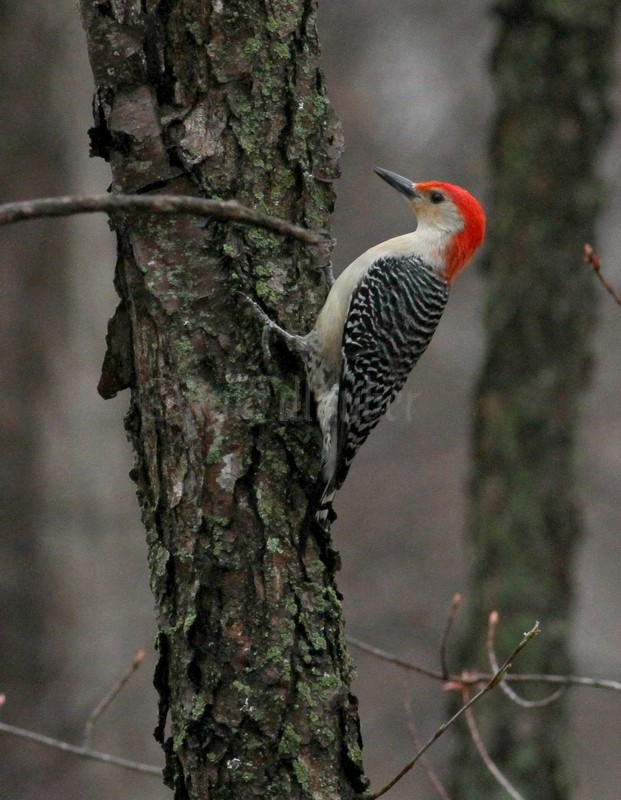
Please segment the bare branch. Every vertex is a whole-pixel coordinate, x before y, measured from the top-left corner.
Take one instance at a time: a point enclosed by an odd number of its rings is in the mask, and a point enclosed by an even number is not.
[[[346,641],[352,646],[375,657],[392,664],[436,680],[445,680],[442,672],[426,668],[413,663],[349,635],[346,635]]]
[[[134,656],[131,663],[120,677],[92,711],[85,725],[83,742],[83,746],[86,750],[90,748],[93,728],[96,722],[127,683],[143,662],[145,657],[145,650],[139,650]]]
[[[24,739],[86,759],[93,760],[120,767],[136,772],[162,777],[162,767],[137,762],[94,750],[87,747],[78,746],[41,734],[0,722],[0,732]]]
[[[472,740],[479,755],[488,770],[496,780],[514,800],[524,800],[523,796],[517,791],[493,761],[483,742],[477,727],[472,708],[469,706],[465,712],[465,716]],[[467,704],[469,699],[469,688],[464,685],[462,694],[464,702]]]
[[[132,660],[130,665],[108,693],[103,698],[90,715],[85,727],[84,742],[82,746],[77,746],[55,738],[5,723],[0,722],[0,732],[16,737],[24,739],[86,759],[93,760],[120,767],[139,773],[162,776],[162,767],[142,763],[92,749],[90,743],[93,725],[125,685],[133,673],[138,669],[144,658],[144,651],[138,651]],[[0,707],[5,703],[5,696],[0,694]]]
[[[448,640],[452,626],[461,605],[462,597],[461,593],[456,593],[453,597],[447,618],[446,624],[443,633],[440,644],[440,662],[444,680],[449,679],[449,673],[446,654]]]
[[[65,196],[9,203],[0,206],[0,226],[11,224],[19,221],[50,217],[66,216],[83,213],[108,212],[136,212],[166,215],[190,215],[215,218],[270,230],[280,235],[292,237],[311,245],[325,245],[328,241],[325,237],[277,217],[260,213],[233,200],[217,200],[175,195],[139,195],[112,194],[81,197]]]
[[[571,687],[569,686],[596,688],[608,689],[614,691],[621,692],[621,681],[609,679],[596,679],[588,677],[570,675],[566,676],[550,674],[534,674],[512,674],[506,678],[506,683],[520,683],[525,684],[540,683]],[[484,676],[480,674],[474,676],[480,679]]]
[[[409,772],[438,738],[465,713],[468,709],[488,692],[497,686],[504,678],[513,661],[524,648],[540,631],[539,623],[537,621],[532,629],[524,634],[522,639],[502,665],[481,690],[480,690],[445,723],[439,727],[423,747],[419,750],[411,761],[406,764],[398,774],[378,792],[361,796],[361,800],[376,800],[385,794]]]
[[[591,245],[587,243],[584,245],[583,256],[584,263],[590,267],[597,277],[600,282],[613,298],[617,305],[621,306],[621,297],[606,278],[601,274],[601,259],[594,251]]]
[[[559,698],[564,694],[568,687],[566,685],[562,686],[546,698],[530,701],[523,698],[519,695],[504,681],[498,686],[508,698],[521,707],[529,709],[540,708],[546,707]],[[499,619],[499,615],[497,611],[493,611],[490,615],[486,642],[488,657],[491,669],[495,672],[498,668],[498,664],[495,652],[495,634]]]
[[[601,688],[621,692],[621,681],[610,679],[600,679],[582,676],[530,673],[528,674],[512,673],[504,678],[506,684],[545,684],[572,687]],[[351,636],[346,636],[348,643],[354,647],[379,659],[432,679],[445,682],[442,672],[427,668],[403,658]],[[485,683],[491,679],[492,673],[475,671],[460,675],[449,675],[449,681],[454,684],[471,686]]]
[[[423,747],[414,721],[412,706],[410,698],[412,692],[411,679],[410,675],[406,673],[404,676],[404,697],[403,701],[406,723],[414,747],[418,750]],[[441,800],[452,800],[426,755],[421,758],[421,762],[434,789]]]

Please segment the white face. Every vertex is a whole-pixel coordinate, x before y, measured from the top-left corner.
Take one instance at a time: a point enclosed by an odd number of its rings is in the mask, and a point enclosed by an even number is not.
[[[430,188],[428,184],[414,184],[413,187],[419,196],[408,199],[409,204],[417,219],[417,226],[413,235],[416,251],[433,270],[442,278],[446,279],[446,264],[445,257],[446,249],[453,236],[464,229],[464,221],[455,203],[446,192],[438,189]]]
[[[409,200],[409,204],[417,218],[419,227],[428,226],[434,230],[445,234],[449,237],[462,230],[464,226],[463,219],[454,202],[446,192],[439,189],[434,189],[422,184],[414,184],[414,188],[420,195]]]

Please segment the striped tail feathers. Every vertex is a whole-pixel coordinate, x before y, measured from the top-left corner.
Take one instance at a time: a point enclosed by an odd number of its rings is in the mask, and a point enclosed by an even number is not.
[[[321,395],[317,403],[317,416],[323,435],[321,472],[315,481],[309,494],[306,518],[303,527],[303,538],[306,539],[311,533],[323,548],[329,540],[329,535],[332,522],[336,519],[336,515],[332,508],[332,504],[337,488],[335,480],[338,459],[337,442],[337,421],[336,416],[338,404],[339,385],[335,384]]]
[[[338,430],[339,383],[334,383],[321,397],[317,405],[318,420],[323,434],[321,476],[318,482],[317,501],[317,508],[315,514],[315,519],[324,531],[328,531],[335,518],[332,508],[332,504],[337,488],[335,480],[339,459]]]
[[[329,482],[324,486],[315,511],[315,520],[322,530],[326,532],[330,530],[332,522],[336,519],[336,515],[332,507],[333,500],[336,493],[336,489],[333,482]]]
[[[305,556],[308,540],[311,539],[315,542],[324,563],[331,569],[337,571],[340,567],[340,560],[337,552],[332,547],[330,531],[332,522],[336,519],[336,515],[332,509],[331,503],[336,490],[327,486],[324,477],[320,476],[315,481],[308,497],[307,509],[300,536],[300,555],[302,564],[305,564]]]

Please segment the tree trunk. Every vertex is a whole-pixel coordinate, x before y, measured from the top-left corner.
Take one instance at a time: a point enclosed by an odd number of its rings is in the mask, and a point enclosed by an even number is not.
[[[261,360],[260,329],[239,298],[239,291],[257,297],[288,329],[307,330],[326,290],[316,257],[300,245],[259,230],[187,218],[118,217],[113,220],[118,237],[117,288],[122,301],[109,329],[108,348],[100,388],[108,396],[130,384],[132,400],[126,426],[136,451],[135,479],[147,534],[152,583],[159,623],[156,685],[161,699],[157,736],[167,752],[166,779],[178,798],[348,798],[364,787],[356,701],[350,692],[351,666],[344,647],[340,598],[334,582],[335,554],[311,538],[304,548],[300,537],[310,488],[319,468],[319,435],[300,402],[300,364],[281,348],[267,372]],[[330,110],[320,69],[313,2],[193,1],[145,4],[145,14],[130,0],[81,0],[96,86],[93,149],[112,164],[113,191],[175,193],[237,200],[320,231],[327,229],[341,144],[339,128]]]
[[[54,402],[53,387],[54,357],[66,336],[65,311],[67,304],[67,229],[62,222],[45,220],[33,224],[26,235],[16,227],[2,230],[2,287],[0,291],[0,414],[0,640],[4,657],[0,666],[0,685],[8,700],[2,718],[21,725],[35,725],[43,698],[50,703],[50,689],[65,642],[65,626],[57,622],[70,615],[58,577],[54,572],[46,540],[46,485],[44,463],[47,415]],[[62,13],[50,15],[37,0],[16,4],[0,2],[0,159],[0,198],[15,200],[62,192],[68,182],[62,126],[58,118],[51,78],[62,68]],[[27,749],[20,741],[3,737],[0,776],[0,796],[31,797],[57,762],[47,753]],[[36,59],[24,58],[24,39],[49,42]]]
[[[487,352],[475,399],[474,460],[468,535],[473,567],[472,605],[462,665],[479,664],[488,613],[495,608],[501,613],[497,647],[500,660],[536,619],[541,621],[543,635],[520,656],[519,671],[564,673],[572,670],[568,639],[571,610],[573,557],[582,529],[574,475],[575,441],[580,402],[588,380],[597,287],[581,260],[582,245],[591,241],[602,191],[594,171],[609,117],[607,96],[612,70],[613,31],[619,1],[543,3],[504,0],[494,5],[499,27],[492,68],[498,101],[491,148],[492,184],[488,246],[490,279],[486,314]],[[528,797],[566,799],[571,791],[567,707],[562,701],[539,711],[522,711],[497,692],[476,711],[493,759]],[[455,765],[455,792],[462,800],[506,797],[476,757],[465,733]]]

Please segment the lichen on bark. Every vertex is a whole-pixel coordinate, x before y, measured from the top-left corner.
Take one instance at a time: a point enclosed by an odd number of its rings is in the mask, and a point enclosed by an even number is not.
[[[299,363],[283,350],[269,372],[261,361],[260,330],[239,299],[240,291],[259,297],[271,314],[296,331],[308,327],[326,292],[317,253],[264,231],[195,219],[132,218],[118,214],[113,221],[118,237],[117,287],[124,319],[111,327],[110,346],[127,347],[114,331],[130,331],[131,369],[115,350],[106,367],[123,364],[123,374],[106,378],[115,391],[131,381],[131,403],[126,425],[137,454],[133,472],[147,535],[152,586],[157,610],[159,660],[155,681],[161,699],[157,734],[167,754],[166,778],[179,798],[349,798],[364,788],[356,701],[349,690],[353,670],[344,647],[340,598],[334,582],[334,558],[329,546],[299,540],[311,487],[320,465],[317,429],[305,413],[302,392],[292,397],[291,386],[303,386]],[[342,136],[327,99],[320,67],[314,3],[306,0],[133,2],[129,0],[81,0],[96,88],[92,148],[111,162],[113,191],[182,193],[237,200],[320,231],[328,229]]]

